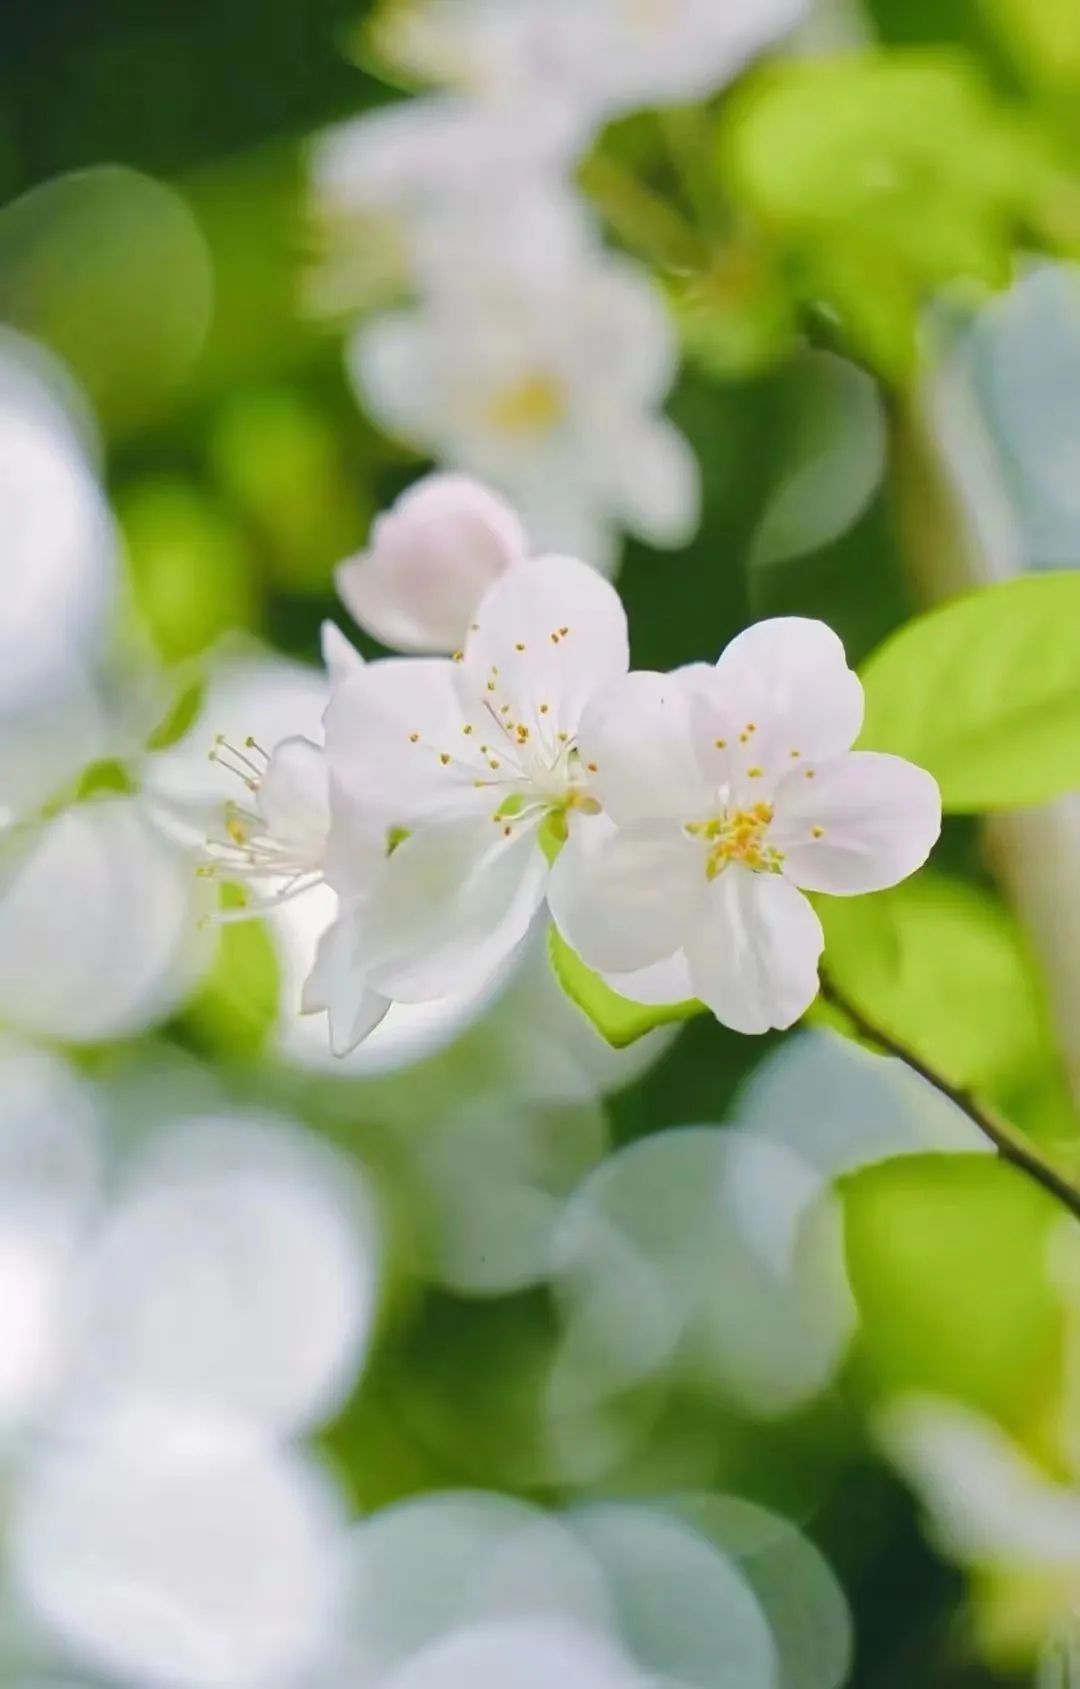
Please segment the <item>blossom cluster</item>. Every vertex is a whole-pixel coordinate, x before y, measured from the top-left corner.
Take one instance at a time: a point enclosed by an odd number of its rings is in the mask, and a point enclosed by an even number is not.
[[[304,1009],[328,1013],[334,1051],[349,1052],[381,1022],[392,1003],[430,1003],[496,976],[546,909],[566,943],[620,995],[649,1005],[701,999],[724,1024],[747,1034],[788,1027],[816,996],[823,928],[805,892],[850,895],[891,887],[923,864],[940,829],[940,794],[930,774],[896,756],[851,750],[862,728],[862,689],[835,634],[821,622],[799,618],[765,620],[736,637],[715,664],[695,663],[667,674],[631,670],[626,612],[614,587],[576,557],[519,552],[511,515],[489,491],[460,477],[435,478],[414,491],[376,527],[372,552],[358,565],[389,626],[396,601],[410,645],[424,644],[419,619],[427,603],[442,633],[452,584],[459,592],[464,638],[454,655],[389,657],[366,664],[335,641],[324,744],[289,737],[269,752],[250,745],[232,755],[251,802],[227,810],[224,834],[213,848],[224,873],[270,884],[275,897],[297,895],[325,879],[339,900],[304,992]]]
[[[325,134],[315,146],[313,196],[328,246],[315,299],[320,309],[349,314],[362,304],[404,291],[413,301],[363,321],[349,336],[346,365],[359,397],[376,423],[446,466],[481,476],[517,501],[535,546],[573,552],[610,575],[618,560],[617,534],[625,528],[660,548],[684,544],[698,524],[698,466],[684,437],[660,412],[678,364],[672,324],[651,278],[630,262],[605,250],[589,205],[572,180],[576,165],[608,118],[639,108],[698,100],[729,81],[754,54],[801,21],[806,0],[680,0],[634,7],[621,0],[412,0],[383,8],[374,28],[378,49],[408,80],[433,83],[436,91],[368,113]]]

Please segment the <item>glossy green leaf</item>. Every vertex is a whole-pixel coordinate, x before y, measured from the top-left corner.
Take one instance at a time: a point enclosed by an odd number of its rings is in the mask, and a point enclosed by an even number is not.
[[[634,1002],[617,994],[597,975],[588,968],[552,926],[549,933],[549,954],[556,977],[568,998],[583,1012],[603,1038],[615,1048],[623,1048],[635,1042],[656,1027],[683,1021],[705,1012],[704,1005],[693,999],[666,1005],[648,1005]]]
[[[912,1049],[951,1082],[999,1098],[1053,1061],[1052,1045],[1035,972],[1014,920],[995,898],[963,882],[927,872],[891,890],[867,897],[816,900],[826,935],[825,966],[837,989],[874,1023]]]
[[[867,707],[861,747],[897,753],[929,769],[940,783],[945,810],[959,813],[1036,805],[1080,788],[1080,571],[1062,571],[1010,581],[967,595],[908,623],[874,652],[862,670]]]

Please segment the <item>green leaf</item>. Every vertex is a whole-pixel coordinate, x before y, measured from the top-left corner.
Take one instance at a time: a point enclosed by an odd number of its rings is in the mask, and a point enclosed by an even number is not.
[[[181,690],[167,713],[146,739],[146,749],[151,752],[164,751],[182,740],[194,725],[203,705],[205,694],[205,684],[202,677],[197,677]]]
[[[583,1012],[603,1038],[615,1048],[627,1047],[658,1026],[685,1021],[705,1011],[704,1005],[695,999],[667,1005],[648,1005],[634,1002],[619,995],[586,966],[552,926],[549,931],[549,954],[556,977],[568,998]]]
[[[815,900],[826,936],[825,967],[838,990],[878,1026],[901,1040],[956,1086],[973,1088],[998,1101],[1056,1061],[1035,971],[1014,920],[996,898],[963,882],[929,872],[888,891],[860,898]]]
[[[881,1163],[842,1181],[849,1280],[861,1315],[861,1357],[872,1388],[885,1392],[924,1390],[964,1400],[1021,1427],[1040,1411],[1053,1380],[1060,1338],[1060,1311],[1047,1283],[1046,1254],[1050,1233],[1061,1222],[1054,1201],[1035,1184],[990,1155],[904,1157]]]
[[[216,957],[197,994],[189,1001],[183,1017],[208,1049],[229,1059],[255,1054],[261,1049],[278,1016],[281,980],[278,956],[266,925],[258,919],[221,925]],[[246,900],[241,888],[226,883],[221,886],[221,901],[224,909],[241,908]]]
[[[1080,571],[1063,571],[1006,582],[958,599],[907,624],[875,651],[861,670],[868,708],[860,746],[901,755],[928,769],[940,783],[945,810],[957,812],[1005,809],[1042,803],[1080,788]]]

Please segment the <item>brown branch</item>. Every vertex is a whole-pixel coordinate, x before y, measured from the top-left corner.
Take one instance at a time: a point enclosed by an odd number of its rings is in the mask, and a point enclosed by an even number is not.
[[[928,1082],[966,1115],[992,1144],[1003,1159],[1018,1168],[1040,1185],[1075,1216],[1080,1219],[1080,1189],[1038,1151],[1028,1138],[1003,1117],[983,1103],[968,1090],[951,1084],[905,1044],[869,1019],[828,977],[822,976],[821,995],[843,1013],[860,1035],[883,1051],[898,1058]]]

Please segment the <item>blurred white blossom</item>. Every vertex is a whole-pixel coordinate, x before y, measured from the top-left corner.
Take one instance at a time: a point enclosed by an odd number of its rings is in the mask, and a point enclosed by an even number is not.
[[[449,653],[464,645],[470,621],[485,590],[510,566],[525,559],[527,546],[524,530],[512,506],[467,476],[433,475],[413,485],[374,524],[368,549],[337,567],[336,580],[339,595],[358,624],[388,647],[404,651]]]
[[[606,0],[406,0],[386,5],[375,27],[376,43],[389,58],[415,75],[465,91],[478,99],[527,109],[559,102],[579,117],[586,140],[589,128],[625,110],[700,100],[732,79],[753,56],[797,26],[809,10],[808,0]]]
[[[384,315],[360,326],[348,346],[348,366],[361,399],[382,427],[435,457],[444,466],[476,475],[514,500],[535,551],[566,550],[609,573],[617,561],[617,533],[624,527],[657,547],[681,546],[691,537],[699,517],[698,467],[686,440],[659,410],[675,378],[677,358],[673,327],[651,280],[627,262],[585,244],[571,256],[554,257],[538,246],[531,264],[508,269],[496,261],[473,272],[450,260],[446,276],[414,308]]]

